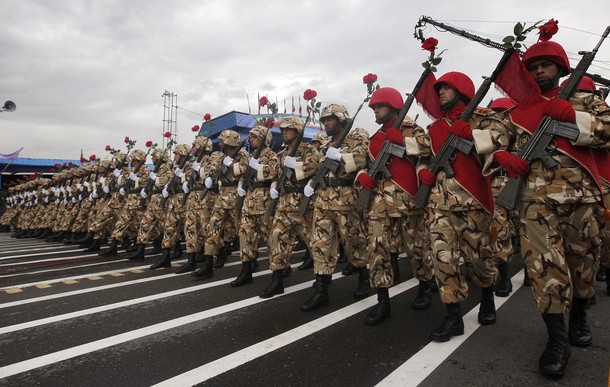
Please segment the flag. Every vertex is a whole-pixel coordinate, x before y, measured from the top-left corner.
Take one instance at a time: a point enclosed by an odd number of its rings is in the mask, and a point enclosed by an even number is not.
[[[303,116],[302,115],[301,99],[299,95],[299,97],[299,116]]]
[[[434,84],[436,81],[435,75],[431,72],[429,72],[415,96],[417,102],[431,119],[436,119],[441,117],[442,113],[440,109],[440,100],[439,96],[434,87]]]
[[[510,97],[520,105],[524,106],[537,99],[540,95],[541,91],[535,81],[529,73],[520,58],[518,51],[515,50],[496,78],[495,81],[496,86],[506,95]]]
[[[284,97],[284,114],[286,114],[286,100]]]
[[[294,114],[296,110],[295,111],[294,96],[292,96],[292,114]]]
[[[18,158],[19,155],[23,147],[14,152],[9,154],[0,154],[0,158],[9,159],[13,160],[14,159]]]
[[[258,113],[260,116],[260,95],[261,94],[257,93],[257,99]]]

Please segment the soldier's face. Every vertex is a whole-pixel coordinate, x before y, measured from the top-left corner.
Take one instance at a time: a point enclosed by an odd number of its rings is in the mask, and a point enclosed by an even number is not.
[[[286,128],[281,130],[281,132],[284,143],[288,144],[292,142],[297,136],[297,130],[292,128]]]
[[[337,117],[331,116],[324,119],[323,124],[326,131],[329,136],[332,136],[338,132],[339,125],[339,121]]]
[[[256,135],[251,134],[250,137],[250,143],[253,149],[254,148],[258,148],[258,147],[260,144],[260,140],[258,136]]]
[[[141,161],[134,160],[131,164],[132,168],[138,168],[141,163]]]
[[[530,62],[527,67],[528,71],[542,90],[545,91],[557,86],[559,82],[559,67],[555,63],[545,59]]]
[[[389,106],[385,105],[377,104],[372,106],[373,111],[375,116],[375,121],[379,124],[383,124],[390,116],[390,112],[391,114],[392,110]]]
[[[457,91],[448,85],[444,84],[440,86],[439,93],[439,97],[441,105],[451,102],[457,97]]]

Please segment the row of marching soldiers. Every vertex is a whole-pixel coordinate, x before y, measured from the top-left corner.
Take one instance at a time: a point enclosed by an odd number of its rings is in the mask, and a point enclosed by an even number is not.
[[[146,157],[140,149],[101,163],[98,180],[82,178],[93,174],[73,171],[12,191],[11,225],[32,237],[46,228],[60,234],[89,232],[77,242],[88,245],[88,251],[98,251],[102,239],[110,235],[110,247],[100,255],[115,255],[123,239],[136,239],[135,250],[128,259],[144,259],[146,246],[150,241],[162,256],[151,268],[171,267],[171,249],[179,246],[181,231],[186,241],[187,262],[177,270],[199,279],[212,278],[215,267],[221,267],[229,256],[231,243],[238,235],[242,270],[231,286],[251,284],[260,246],[267,243],[272,281],[258,294],[265,299],[284,292],[284,277],[289,273],[292,250],[298,239],[304,241],[312,260],[315,277],[312,294],[299,308],[306,313],[330,303],[329,289],[341,246],[356,274],[353,297],[357,299],[368,297],[371,287],[376,289],[378,303],[366,313],[364,323],[377,326],[391,315],[390,288],[398,282],[397,253],[406,252],[420,285],[412,309],[428,309],[436,286],[448,314],[430,336],[441,343],[465,332],[460,304],[468,298],[470,288],[459,266],[463,259],[481,293],[478,322],[484,326],[496,323],[494,295],[507,296],[511,290],[506,263],[512,254],[511,236],[516,234],[535,298],[548,332],[548,341],[538,363],[542,374],[560,378],[565,372],[572,346],[587,347],[593,341],[585,310],[595,291],[595,279],[600,263],[607,276],[610,265],[609,242],[603,199],[610,193],[610,176],[607,165],[589,163],[609,157],[607,148],[610,137],[610,111],[598,93],[584,86],[568,101],[554,98],[559,89],[559,79],[571,71],[564,49],[552,41],[532,44],[522,60],[543,93],[538,103],[527,106],[497,104],[496,109],[478,108],[468,122],[458,119],[475,93],[473,81],[463,73],[449,71],[434,83],[443,114],[425,130],[409,119],[396,123],[404,102],[399,91],[386,87],[376,90],[368,103],[380,127],[370,138],[364,129],[352,129],[340,144],[336,144],[350,122],[346,108],[333,103],[322,110],[321,119],[328,137],[318,144],[299,142],[305,123],[299,117],[284,118],[279,125],[285,148],[277,154],[269,149],[270,129],[258,125],[249,132],[252,149],[262,149],[255,158],[242,148],[238,133],[226,129],[219,136],[221,150],[213,153],[209,138],[197,137],[192,145],[178,144],[172,164],[161,150],[153,153],[154,171],[139,167]],[[528,142],[542,116],[575,124],[582,135],[573,143],[558,140],[550,154],[557,165],[551,169],[537,159],[530,165],[515,153]],[[432,172],[427,165],[450,135],[474,142],[475,151],[451,159],[454,176]],[[496,193],[507,178],[526,175],[518,212],[505,211],[494,205],[491,176]],[[424,184],[433,188],[425,209],[415,205],[415,192]],[[380,174],[369,172],[381,156],[391,143],[392,155]],[[328,158],[339,165],[314,182],[312,178]],[[359,196],[369,193],[373,196],[364,206],[359,205]],[[254,177],[248,185],[243,180],[249,172]],[[566,330],[564,314],[570,315]],[[21,211],[16,222],[14,210]],[[190,154],[194,160],[183,162]]]

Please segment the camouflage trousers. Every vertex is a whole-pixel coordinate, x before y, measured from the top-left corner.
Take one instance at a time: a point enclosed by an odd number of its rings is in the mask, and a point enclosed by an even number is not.
[[[262,214],[253,214],[253,215],[242,213],[240,226],[238,231],[239,235],[241,255],[241,262],[248,262],[258,260],[258,249],[260,245],[260,242],[264,240],[268,245],[269,241],[269,228],[271,221],[271,216],[266,212]]]
[[[63,225],[66,212],[66,204],[60,201],[52,227],[52,231],[57,233],[58,232],[63,231],[62,229],[62,225]]]
[[[598,224],[594,217],[596,204],[587,203],[569,204],[554,204],[531,202],[521,202],[520,214],[521,218],[520,224],[521,254],[525,262],[532,285],[534,296],[539,309],[543,313],[559,314],[568,311],[573,297],[586,299],[594,296],[595,273],[600,247]]]
[[[189,195],[186,203],[184,231],[187,253],[195,253],[201,251],[205,242],[205,238],[207,234],[207,227],[209,223],[211,212],[210,207],[203,206],[207,203],[203,202],[199,199],[199,193],[195,191]]]
[[[430,233],[432,256],[435,263],[434,271],[442,302],[446,304],[462,302],[468,298],[468,285],[460,270],[460,258],[463,258],[466,266],[473,273],[473,282],[478,286],[486,288],[496,284],[497,270],[494,264],[492,252],[490,246],[490,230],[492,218],[485,210],[451,211],[434,209],[430,213]]]
[[[79,210],[72,226],[72,232],[79,233],[87,231],[87,224],[92,207],[92,202],[86,199],[80,202]]]
[[[168,197],[164,211],[166,212],[163,235],[162,246],[163,249],[170,249],[176,245],[180,239],[181,233],[184,227],[184,208],[181,203],[183,198],[183,194],[173,194]]]
[[[238,210],[235,208],[222,208],[219,206],[214,206],[212,211],[207,229],[207,235],[204,246],[204,255],[209,255],[214,256],[218,254],[223,245],[231,243],[237,235]]]
[[[110,229],[114,224],[116,217],[116,213],[115,209],[111,205],[111,199],[107,199],[98,201],[99,205],[99,209],[96,215],[95,219],[91,224],[90,222],[89,231],[94,234],[94,239],[103,239],[110,233]]]
[[[141,220],[143,216],[143,210],[139,209],[129,208],[125,207],[121,212],[117,221],[114,229],[112,233],[112,239],[121,240],[126,237],[133,238],[137,237],[137,231],[136,227],[140,225]]]
[[[314,261],[314,273],[317,275],[331,275],[335,270],[338,258],[339,244],[343,246],[348,259],[356,269],[361,269],[366,267],[367,261],[367,243],[362,225],[361,218],[358,211],[354,208],[342,210],[329,210],[316,207],[313,211],[313,218],[310,250]]]
[[[312,217],[312,211],[307,211],[301,217],[298,211],[277,211],[273,219],[271,233],[269,238],[270,260],[270,269],[273,271],[281,270],[290,265],[290,258],[292,254],[292,250],[297,241],[297,236],[308,246],[310,246],[310,228]]]
[[[491,246],[495,264],[508,263],[510,259],[515,253],[513,248],[512,239],[516,234],[513,222],[510,215],[514,213],[500,206],[496,205],[494,209],[493,219],[491,228],[492,232],[491,239]]]
[[[142,216],[138,230],[137,243],[146,245],[151,241],[160,237],[165,223],[166,212],[161,206],[161,194],[155,194],[150,196],[150,200]]]
[[[610,213],[610,211],[601,206],[597,206],[595,210],[595,218],[598,223],[600,239],[600,251],[599,268],[610,268],[610,225],[606,219]]]

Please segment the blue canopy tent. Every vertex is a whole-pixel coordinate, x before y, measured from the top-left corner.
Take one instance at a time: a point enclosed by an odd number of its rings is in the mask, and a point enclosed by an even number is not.
[[[271,118],[272,114],[261,114],[253,115],[236,111],[232,111],[202,124],[199,134],[211,138],[215,149],[218,149],[218,135],[224,130],[233,130],[239,133],[241,139],[247,139],[250,129],[256,125],[258,120],[262,118],[266,119]],[[273,137],[271,141],[272,147],[275,151],[280,150],[283,143],[279,128],[279,124],[283,118],[298,115],[288,114],[276,114],[274,117],[274,125],[271,129]],[[309,142],[314,135],[323,131],[320,126],[310,122],[305,129],[304,136],[304,141]],[[305,119],[305,117],[300,118]]]

